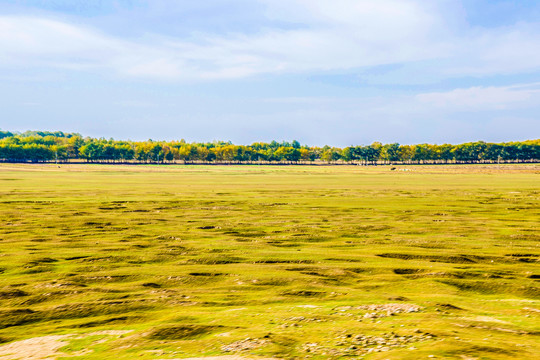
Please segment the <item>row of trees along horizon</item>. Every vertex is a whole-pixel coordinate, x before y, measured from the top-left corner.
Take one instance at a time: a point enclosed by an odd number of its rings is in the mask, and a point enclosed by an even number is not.
[[[346,163],[372,165],[376,164],[465,163],[535,162],[540,160],[540,139],[505,143],[488,143],[481,141],[458,144],[431,144],[401,145],[397,143],[387,144],[375,142],[370,145],[352,146],[341,148],[327,146],[319,147],[301,145],[298,141],[265,143],[259,142],[248,145],[236,145],[230,142],[217,141],[204,143],[188,143],[184,140],[176,141],[119,141],[111,139],[84,137],[77,133],[72,133],[41,131],[28,131],[23,133],[0,131],[0,160],[6,162],[56,162],[81,161],[103,163],[232,163],[244,164],[257,163],[286,163],[291,164],[314,163]]]

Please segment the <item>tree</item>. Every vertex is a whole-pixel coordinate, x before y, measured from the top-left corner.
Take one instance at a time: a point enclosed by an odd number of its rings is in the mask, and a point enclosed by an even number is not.
[[[400,145],[398,143],[395,143],[391,144],[387,144],[381,147],[380,156],[381,160],[383,160],[387,162],[391,162],[400,161],[399,150]]]
[[[0,161],[46,161],[74,159],[85,159],[90,162],[103,161],[120,161],[135,160],[141,162],[162,162],[175,160],[194,161],[222,161],[243,163],[262,160],[269,161],[285,161],[290,162],[323,160],[329,163],[341,160],[348,162],[357,161],[375,164],[379,161],[390,162],[448,162],[453,160],[457,162],[502,161],[531,161],[540,160],[540,139],[497,144],[480,141],[454,145],[448,144],[437,145],[433,144],[401,145],[396,143],[386,144],[375,142],[368,146],[350,146],[342,149],[328,146],[320,147],[312,147],[302,146],[297,140],[265,143],[257,142],[249,146],[233,144],[229,141],[215,141],[208,143],[188,143],[184,140],[167,142],[150,140],[142,142],[120,141],[105,139],[83,138],[80,134],[42,131],[28,131],[22,134],[4,131],[0,131]]]
[[[341,155],[343,160],[347,162],[351,162],[354,158],[354,156],[353,151],[351,147],[347,147],[343,149]]]
[[[321,156],[321,160],[323,160],[329,163],[335,162],[341,158],[341,150],[337,148],[334,148],[326,147],[326,149],[322,152]]]
[[[100,143],[94,142],[90,142],[80,148],[79,152],[82,157],[88,161],[93,162],[97,160],[102,159],[103,153],[103,145]]]
[[[164,160],[164,155],[163,148],[160,144],[156,143],[152,143],[150,149],[150,158],[152,161],[159,162],[163,162]]]
[[[84,141],[81,136],[71,136],[73,137],[68,138],[66,145],[66,153],[68,158],[73,159],[78,158],[79,156],[79,151],[81,147],[85,145]]]
[[[417,162],[418,163],[429,160],[433,159],[432,155],[431,148],[429,144],[420,144],[412,146],[413,152],[412,160]]]
[[[370,162],[374,164],[379,160],[381,149],[382,151],[382,144],[379,142],[374,142],[369,146],[365,148],[364,153],[366,160],[366,162]]]
[[[408,145],[403,145],[399,147],[398,154],[400,161],[405,162],[410,162],[412,159],[414,154],[414,150],[412,146]]]
[[[449,144],[444,144],[437,146],[435,151],[438,159],[442,160],[446,163],[453,159],[452,150],[453,146]]]

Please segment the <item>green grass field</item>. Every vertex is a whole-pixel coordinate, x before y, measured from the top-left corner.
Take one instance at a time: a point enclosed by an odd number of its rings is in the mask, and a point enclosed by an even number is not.
[[[20,165],[1,164],[0,177],[0,359],[35,359],[48,355],[62,359],[177,359],[204,356],[232,355],[289,359],[428,359],[531,359],[540,356],[540,230],[540,165],[438,166],[363,167],[335,166],[191,166]]]

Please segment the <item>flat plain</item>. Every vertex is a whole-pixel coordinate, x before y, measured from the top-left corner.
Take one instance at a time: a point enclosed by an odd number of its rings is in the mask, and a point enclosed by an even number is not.
[[[303,359],[506,359],[537,358],[540,354],[540,229],[540,164],[453,166],[348,166],[190,166],[54,165],[0,164],[0,359],[173,359],[226,356],[221,359],[258,358]]]

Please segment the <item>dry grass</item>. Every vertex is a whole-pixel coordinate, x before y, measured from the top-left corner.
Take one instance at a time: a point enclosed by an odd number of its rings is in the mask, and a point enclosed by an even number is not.
[[[176,359],[218,355],[220,360],[255,357],[289,359],[368,358],[372,359],[465,358],[508,359],[534,357],[540,350],[538,344],[540,304],[539,277],[540,170],[539,165],[405,166],[412,171],[391,171],[389,167],[331,166],[138,166],[1,164],[0,169],[0,339],[2,356],[16,347],[29,349],[26,359],[37,353],[85,359]],[[418,311],[393,311],[412,307]]]

